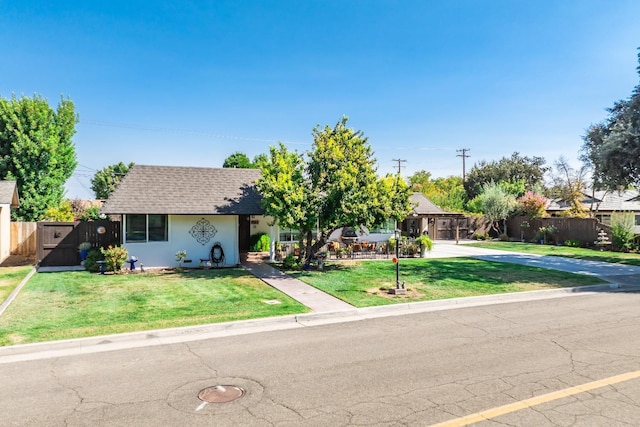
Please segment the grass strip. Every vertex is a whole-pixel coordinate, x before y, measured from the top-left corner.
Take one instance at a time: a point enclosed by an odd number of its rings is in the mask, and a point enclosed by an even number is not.
[[[134,274],[102,275],[79,271],[69,272],[39,273],[32,277],[17,298],[0,318],[0,345],[8,345],[174,327],[276,316],[307,312],[307,308],[241,269],[206,270],[186,270],[172,273],[150,272]]]
[[[302,281],[345,301],[357,307],[363,307],[421,301],[536,290],[580,286],[606,283],[599,278],[529,266],[463,258],[444,258],[440,259],[401,259],[400,280],[406,282],[407,295],[389,295],[388,290],[395,287],[395,266],[389,261],[370,261],[354,262],[349,265],[342,263],[327,263],[326,271],[311,271],[305,272],[293,271],[287,272]]]

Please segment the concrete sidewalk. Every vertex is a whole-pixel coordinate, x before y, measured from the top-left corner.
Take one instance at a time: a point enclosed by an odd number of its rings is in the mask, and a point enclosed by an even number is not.
[[[243,267],[255,276],[306,306],[315,312],[331,312],[355,310],[354,306],[317,289],[301,281],[287,275],[260,260],[252,259],[248,259],[242,262]]]

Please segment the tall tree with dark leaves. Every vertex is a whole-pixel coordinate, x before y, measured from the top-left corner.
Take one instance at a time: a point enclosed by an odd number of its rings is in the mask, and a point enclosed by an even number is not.
[[[119,163],[108,166],[96,172],[91,181],[91,188],[97,199],[107,199],[109,196],[117,187],[129,170],[135,163],[131,162],[127,165],[120,161]]]
[[[531,190],[543,183],[544,175],[549,169],[545,164],[545,158],[534,156],[535,157],[521,156],[518,152],[514,152],[510,158],[504,157],[498,161],[490,161],[492,162],[481,161],[474,165],[471,170],[466,176],[464,185],[469,201],[482,193],[484,185],[492,182],[506,184],[510,184],[521,188],[520,194],[514,194],[514,196],[519,197],[523,195],[526,190]]]
[[[223,168],[234,168],[249,169],[255,167],[250,160],[247,155],[241,152],[235,152],[226,158],[223,163]]]
[[[593,170],[594,185],[599,188],[612,190],[624,188],[630,185],[640,186],[640,84],[633,89],[631,96],[627,99],[616,102],[613,107],[608,109],[609,117],[605,120],[588,128],[584,140],[581,159],[590,164]],[[636,68],[640,75],[640,65]],[[640,64],[640,52],[637,58]]]
[[[20,207],[12,212],[12,219],[19,221],[37,221],[41,219],[48,208],[59,206],[64,196],[64,184],[71,176],[77,165],[76,155],[72,137],[75,133],[75,126],[78,121],[73,102],[69,99],[61,99],[56,110],[52,109],[43,97],[34,94],[33,98],[26,97],[6,99],[0,98],[0,179],[16,180],[20,199]]]

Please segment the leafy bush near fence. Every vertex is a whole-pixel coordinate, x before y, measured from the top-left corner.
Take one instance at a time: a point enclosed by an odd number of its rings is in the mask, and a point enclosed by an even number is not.
[[[97,261],[103,261],[104,257],[99,249],[93,249],[88,252],[86,260],[84,262],[84,267],[87,271],[96,273],[100,270],[100,266],[97,263]]]
[[[125,247],[121,246],[113,246],[109,245],[107,249],[101,248],[100,250],[106,262],[106,269],[110,271],[118,272],[122,269],[122,265],[124,264],[128,257],[128,253]]]
[[[614,249],[626,252],[634,248],[633,242],[635,235],[634,230],[635,220],[635,216],[633,212],[614,212],[611,218],[611,226],[612,242]]]

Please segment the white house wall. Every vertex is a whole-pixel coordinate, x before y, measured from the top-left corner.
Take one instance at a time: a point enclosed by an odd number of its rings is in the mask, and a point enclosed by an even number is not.
[[[176,267],[178,264],[175,258],[176,251],[187,250],[187,259],[192,260],[191,264],[184,264],[185,267],[198,267],[200,259],[208,259],[212,247],[215,242],[220,242],[225,256],[224,266],[235,266],[239,264],[238,223],[238,217],[229,215],[168,215],[168,242],[123,242],[130,256],[135,256],[145,268],[168,267]],[[189,232],[196,224],[201,219],[206,221],[215,228],[215,235],[207,237],[200,242]],[[126,218],[123,218],[122,225],[126,228]],[[123,229],[122,235],[126,237],[126,229]]]
[[[270,217],[258,215],[251,215],[250,219],[251,221],[251,225],[250,234],[255,235],[261,233],[265,233],[269,236],[271,227],[268,225],[274,220]]]

